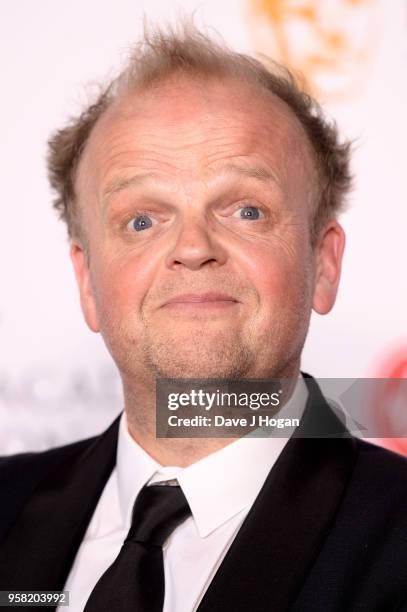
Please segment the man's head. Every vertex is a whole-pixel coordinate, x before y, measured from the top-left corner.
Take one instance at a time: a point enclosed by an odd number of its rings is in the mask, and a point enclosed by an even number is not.
[[[291,376],[297,371],[312,308],[323,314],[329,311],[335,300],[345,235],[336,220],[349,184],[348,145],[339,145],[335,129],[324,122],[315,104],[298,89],[286,73],[268,69],[252,59],[223,49],[188,28],[181,36],[158,34],[149,37],[135,52],[127,69],[77,121],[55,135],[51,141],[50,178],[59,195],[55,205],[67,221],[72,244],[71,254],[79,286],[84,315],[91,330],[101,331],[128,387],[139,377],[157,376],[242,377]]]

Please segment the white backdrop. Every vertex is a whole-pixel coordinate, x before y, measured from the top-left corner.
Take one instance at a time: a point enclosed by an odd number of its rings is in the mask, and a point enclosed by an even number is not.
[[[293,64],[315,40],[309,27],[317,26],[323,37],[319,54],[327,56],[325,75],[315,81],[328,112],[335,118],[345,136],[357,139],[353,165],[357,177],[349,211],[341,219],[348,235],[341,290],[334,312],[325,317],[313,316],[301,367],[318,377],[339,377],[388,376],[394,354],[407,361],[407,241],[406,120],[407,8],[404,0],[373,0],[357,3],[284,0],[294,13],[286,12],[276,25],[268,21],[267,11],[285,2],[240,0],[205,1],[73,0],[66,2],[59,0],[2,0],[0,7],[1,136],[0,141],[1,192],[0,397],[0,453],[42,448],[100,431],[122,408],[117,375],[100,337],[92,334],[83,322],[69,260],[65,230],[52,209],[45,167],[46,142],[50,132],[61,125],[67,116],[78,112],[87,97],[85,84],[107,76],[122,63],[128,45],[140,35],[143,15],[147,15],[152,23],[172,20],[183,11],[188,15],[196,8],[196,23],[214,27],[233,48],[245,52],[262,51],[280,53],[276,41],[282,32],[293,51]],[[359,40],[358,27],[371,29],[359,68],[352,73],[358,51],[352,49],[349,40]],[[347,4],[362,4],[373,16],[371,21],[359,22],[340,10]],[[348,83],[329,54],[347,43]],[[309,21],[300,24],[298,16]]]

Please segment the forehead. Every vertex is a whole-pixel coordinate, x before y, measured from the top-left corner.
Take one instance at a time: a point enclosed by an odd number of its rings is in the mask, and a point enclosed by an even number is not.
[[[223,81],[175,77],[145,90],[135,90],[116,100],[99,120],[91,133],[79,171],[79,180],[85,176],[104,182],[116,173],[132,172],[135,164],[160,173],[185,173],[198,172],[202,178],[219,164],[239,158],[255,159],[266,162],[287,179],[290,174],[310,176],[313,171],[312,157],[309,144],[301,123],[285,103],[269,92],[258,87],[231,79]]]

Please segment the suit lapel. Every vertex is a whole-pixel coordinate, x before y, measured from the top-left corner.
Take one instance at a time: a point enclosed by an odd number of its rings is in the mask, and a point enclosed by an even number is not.
[[[327,405],[315,381],[306,375],[309,397],[297,437],[290,439],[272,470],[201,602],[197,612],[214,612],[229,609],[239,612],[250,610],[279,612],[287,609],[295,600],[332,524],[337,509],[356,460],[356,446],[344,427]],[[334,438],[330,439],[322,436],[328,431]],[[318,432],[321,439],[311,439],[310,436],[318,437]]]
[[[14,589],[27,590],[62,590],[76,554],[101,493],[115,464],[119,419],[116,419],[106,432],[91,442],[85,449],[81,445],[79,453],[67,457],[60,466],[41,481],[28,501],[0,550],[0,588],[10,590]]]

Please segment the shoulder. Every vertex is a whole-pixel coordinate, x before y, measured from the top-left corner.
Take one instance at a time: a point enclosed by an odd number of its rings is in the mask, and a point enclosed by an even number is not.
[[[407,458],[399,454],[367,441],[355,438],[358,449],[358,460],[359,466],[364,472],[373,474],[376,480],[391,477],[392,483],[396,486],[402,484],[406,485],[407,471]]]
[[[0,457],[0,498],[3,502],[0,506],[0,541],[4,538],[27,502],[43,482],[50,479],[62,489],[67,483],[64,478],[75,479],[77,475],[81,475],[84,465],[93,465],[97,473],[99,468],[109,471],[114,463],[116,454],[120,414],[104,432],[96,436],[41,452],[33,452],[4,457]]]
[[[0,457],[0,498],[4,501],[0,506],[0,540],[2,534],[14,520],[35,488],[41,480],[59,468],[62,464],[75,458],[85,451],[98,436],[40,452],[30,452]]]
[[[89,438],[65,445],[38,452],[29,452],[10,455],[0,457],[0,487],[11,479],[15,481],[16,478],[27,476],[29,474],[33,475],[47,470],[58,465],[61,461],[82,451],[96,439],[96,437]]]
[[[407,515],[407,458],[396,453],[360,439],[355,439],[358,452],[354,470],[348,486],[348,496],[352,496],[354,500],[368,512],[374,512],[378,515],[395,517],[397,514],[404,522]]]
[[[18,487],[20,482],[26,482],[39,479],[54,469],[58,469],[61,464],[67,461],[80,460],[82,455],[87,453],[100,442],[102,442],[102,452],[109,450],[112,445],[116,446],[119,426],[122,413],[120,413],[109,426],[106,430],[97,435],[65,445],[38,452],[30,452],[0,457],[0,493],[10,484],[14,487]]]
[[[0,492],[4,493],[9,487],[14,491],[34,485],[39,480],[48,473],[59,466],[63,462],[78,455],[82,452],[96,440],[98,436],[94,436],[86,439],[40,452],[30,452],[0,457]]]

